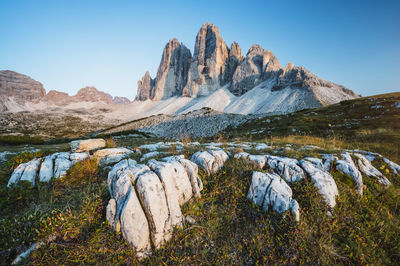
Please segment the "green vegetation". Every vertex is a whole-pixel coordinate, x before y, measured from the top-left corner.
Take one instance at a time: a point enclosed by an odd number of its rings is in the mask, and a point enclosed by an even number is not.
[[[322,147],[326,146],[325,142],[329,140],[330,146],[337,146],[345,148],[350,147],[361,148],[381,153],[396,161],[400,161],[400,93],[393,93],[345,101],[337,104],[319,108],[300,111],[292,114],[284,115],[269,116],[259,119],[251,120],[236,128],[228,128],[221,134],[228,138],[246,140],[250,137],[254,140],[261,140],[274,143],[293,143],[294,140],[299,144],[314,144]],[[318,137],[314,139],[311,137]]]
[[[317,264],[397,264],[400,260],[400,176],[394,174],[382,160],[374,160],[374,164],[394,185],[386,189],[375,180],[364,176],[364,193],[362,197],[356,194],[351,178],[336,171],[333,175],[340,193],[331,217],[327,215],[328,209],[311,181],[307,179],[290,185],[301,209],[300,223],[296,223],[290,212],[283,215],[265,212],[246,198],[254,166],[246,162],[230,159],[216,175],[208,176],[200,172],[204,185],[201,198],[194,199],[184,205],[182,211],[196,220],[194,225],[185,224],[184,228],[175,229],[172,240],[141,263],[151,264]],[[39,152],[34,154],[26,153],[16,156],[6,164],[0,165],[0,264],[10,264],[15,257],[34,243],[42,240],[47,242],[32,254],[24,263],[39,264],[138,264],[131,249],[120,233],[113,232],[105,218],[105,209],[110,197],[106,183],[107,171],[98,167],[94,161],[86,160],[79,163],[69,170],[65,177],[32,188],[26,183],[10,189],[5,188],[12,170],[19,164],[47,153]],[[335,148],[358,148],[377,152],[399,163],[400,125],[400,108],[393,108],[395,102],[399,102],[400,94],[378,96],[374,101],[366,98],[317,109],[299,112],[292,115],[267,117],[250,122],[235,129],[230,129],[211,140],[222,142],[235,141],[259,141],[271,145],[317,145],[329,153]],[[107,141],[107,147],[124,145],[134,148],[147,142],[164,141],[160,139],[126,137]],[[317,156],[314,151],[282,150],[282,155],[298,158],[306,156]],[[189,146],[180,151],[188,157],[197,150]],[[370,107],[378,104],[384,107],[385,112]],[[175,147],[164,150],[175,154],[179,153]],[[138,161],[139,155],[135,154],[131,157]],[[198,141],[187,138],[182,142]]]
[[[39,137],[34,137],[27,135],[0,135],[0,144],[18,145],[21,144],[43,144],[44,142],[44,140]]]

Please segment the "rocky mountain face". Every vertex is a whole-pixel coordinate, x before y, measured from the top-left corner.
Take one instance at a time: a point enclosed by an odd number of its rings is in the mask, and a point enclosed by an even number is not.
[[[313,74],[303,67],[297,67],[290,63],[283,69],[278,59],[270,50],[266,50],[259,45],[255,44],[250,48],[244,58],[239,43],[233,42],[229,49],[221,36],[218,28],[210,23],[205,23],[200,29],[196,37],[193,58],[188,49],[176,39],[169,41],[165,47],[156,77],[153,81],[148,71],[138,84],[137,101],[166,99],[172,96],[181,96],[190,97],[207,96],[224,87],[235,96],[239,97],[245,94],[262,83],[268,84],[269,90],[274,92],[284,89],[290,90],[294,94],[298,93],[302,95],[306,92],[311,100],[309,107],[331,104],[341,100],[356,98],[360,96],[345,87],[322,79]],[[324,88],[330,89],[326,93],[332,95],[336,89],[341,97],[324,97]],[[307,103],[301,106],[307,107]]]
[[[28,102],[38,102],[47,94],[41,83],[34,80],[27,76],[13,71],[6,70],[4,71],[0,71],[0,111],[7,111],[8,109],[6,102],[8,99],[22,105]]]
[[[129,99],[122,97],[113,97],[108,94],[98,90],[94,87],[86,87],[79,90],[77,94],[73,96],[69,96],[67,93],[51,90],[46,95],[46,91],[41,83],[25,75],[12,71],[7,70],[3,71],[0,71],[0,111],[9,111],[18,104],[23,110],[23,106],[28,103],[32,103],[36,104],[41,102],[53,104],[57,106],[65,106],[71,103],[78,102],[103,102],[107,104],[123,104],[130,103]]]

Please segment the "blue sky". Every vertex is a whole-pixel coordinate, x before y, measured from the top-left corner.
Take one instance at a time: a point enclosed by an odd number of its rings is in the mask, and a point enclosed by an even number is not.
[[[323,78],[344,85],[362,95],[372,95],[400,90],[400,1],[343,1],[339,0],[301,1],[190,1],[39,1],[0,0],[0,70],[8,69],[26,74],[43,83],[47,91],[53,89],[75,94],[80,88],[90,85],[114,95],[123,96],[133,99],[136,94],[137,82],[148,69],[154,78],[161,58],[163,48],[169,40],[175,37],[193,51],[196,34],[204,22],[212,22],[220,28],[221,35],[228,45],[234,41],[239,42],[244,55],[253,43],[257,43],[275,54],[283,66],[290,62],[303,66]]]

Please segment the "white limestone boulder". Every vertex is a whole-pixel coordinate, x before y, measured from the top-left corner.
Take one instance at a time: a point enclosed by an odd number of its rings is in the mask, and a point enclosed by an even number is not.
[[[229,158],[228,154],[223,150],[221,149],[217,149],[219,150],[209,150],[208,153],[210,153],[215,158],[217,163],[218,163],[218,169],[217,171],[221,169],[225,163]]]
[[[13,185],[17,184],[21,177],[24,172],[25,169],[28,164],[29,163],[23,163],[19,165],[14,169],[14,170],[8,182],[7,187],[11,187]]]
[[[266,157],[263,155],[249,155],[248,158],[248,160],[258,167],[256,168],[263,169],[266,163]]]
[[[235,154],[234,157],[236,159],[248,159],[248,157],[250,154],[246,152],[239,152]]]
[[[191,159],[190,160],[195,163],[202,169],[206,172],[207,176],[215,173],[222,168],[224,164],[229,158],[228,154],[224,151],[224,150],[221,149],[217,150],[199,151],[192,155]]]
[[[69,157],[69,158],[72,162],[73,165],[88,158],[89,156],[90,155],[86,152],[74,152],[76,153],[71,153]]]
[[[265,211],[273,210],[279,213],[282,213],[288,210],[290,210],[295,217],[295,221],[299,221],[300,217],[299,206],[296,200],[292,199],[292,190],[283,179],[274,173],[269,173],[253,172],[252,178],[252,182],[248,193],[247,198],[252,201],[259,206],[262,206]]]
[[[39,177],[39,181],[42,182],[49,182],[53,176],[54,172],[54,166],[53,168],[54,161],[51,155],[45,157],[40,167]]]
[[[78,140],[70,142],[71,151],[74,152],[83,152],[95,150],[106,147],[106,143],[104,139],[98,138],[96,139]]]
[[[178,196],[179,205],[185,204],[193,195],[191,183],[188,175],[184,166],[178,161],[160,162],[153,160],[148,166],[159,176],[161,181],[166,180],[174,185]]]
[[[23,181],[27,181],[31,183],[32,187],[35,186],[35,180],[39,169],[40,161],[41,163],[41,158],[35,158],[27,163],[25,167],[24,171],[20,178],[18,182]]]
[[[157,142],[159,143],[148,144],[142,145],[138,148],[143,149],[150,151],[158,151],[160,149],[166,148],[170,147],[170,146],[163,142]]]
[[[272,149],[272,147],[267,145],[268,144],[262,143],[258,143],[257,145],[256,143],[255,150],[262,151],[266,150],[267,149]]]
[[[379,183],[389,186],[391,183],[379,170],[375,168],[367,158],[361,154],[357,153],[354,153],[356,154],[352,154],[357,158],[355,162],[359,170],[367,176],[370,177],[376,178]]]
[[[335,163],[338,159],[339,161],[338,157],[331,154],[322,154],[322,159],[324,160],[323,165],[323,169],[327,172],[329,172],[331,169],[334,161]]]
[[[360,172],[357,168],[351,157],[351,155],[347,152],[343,152],[341,155],[343,159],[344,160],[336,160],[336,169],[349,176],[352,178],[355,184],[356,190],[358,194],[362,195],[363,193],[363,183],[362,176]]]
[[[198,166],[193,162],[184,158],[184,155],[177,155],[173,156],[169,156],[161,159],[161,161],[166,162],[178,161],[185,169],[190,180],[190,181],[192,188],[192,192],[194,197],[198,197],[202,196],[200,194],[201,190],[203,190],[203,185],[201,180],[198,175]]]
[[[99,165],[100,166],[104,166],[114,164],[124,159],[130,155],[133,151],[123,147],[119,147],[121,148],[108,148],[99,150],[94,153],[93,156],[97,161]]]
[[[303,169],[307,172],[315,186],[317,188],[319,193],[323,198],[329,207],[334,208],[336,204],[336,196],[339,196],[339,192],[335,181],[330,173],[325,171],[321,167],[321,165],[318,160],[310,160],[311,158],[306,159],[308,160],[300,160],[300,164]]]
[[[164,153],[163,152],[153,151],[143,154],[141,158],[140,159],[141,163],[142,162],[150,158],[152,158],[160,155]]]
[[[298,165],[298,161],[295,159],[290,158],[267,155],[266,154],[267,164],[267,165],[288,182],[296,182],[301,180],[305,178],[306,177],[304,172],[302,168]]]
[[[152,170],[157,174],[161,181],[163,185],[165,192],[167,202],[171,221],[171,226],[173,227],[177,226],[181,227],[183,222],[183,216],[180,208],[182,197],[180,189],[177,185],[176,175],[173,168],[172,163],[177,163],[176,161],[171,163],[165,162],[159,162],[155,161],[151,162],[151,166]]]
[[[149,224],[152,242],[155,248],[159,248],[164,242],[170,239],[171,225],[171,221],[169,215],[169,211],[165,194],[165,191],[161,182],[157,175],[153,172],[149,171],[145,171],[138,176],[135,187]]]
[[[259,172],[254,171],[252,175],[252,179],[251,184],[249,190],[247,194],[247,198],[255,203],[256,205],[261,206],[263,204],[266,191],[267,188],[269,184],[269,179],[265,176],[266,174]]]
[[[215,157],[210,154],[209,152],[205,151],[199,151],[195,153],[194,153],[191,158],[190,160],[195,163],[203,170],[204,170],[207,175],[209,175],[213,174],[217,172],[219,168],[219,165]]]
[[[389,160],[390,159],[384,158],[383,157],[383,161],[389,165],[389,166],[395,174],[400,175],[400,165],[398,165],[398,164],[394,162]]]
[[[59,154],[55,160],[54,165],[54,178],[59,178],[65,176],[68,169],[69,170],[72,166],[72,162],[67,158],[69,158],[69,154],[68,157],[64,154]]]
[[[133,187],[129,191],[120,216],[120,220],[121,232],[125,240],[132,246],[134,251],[136,255],[139,259],[149,256],[151,252],[151,247],[149,226],[148,221]]]
[[[200,193],[203,189],[203,184],[199,176],[198,175],[198,167],[196,164],[189,160],[183,158],[178,160],[185,169],[189,177],[192,189],[192,193],[194,197],[200,197],[201,195]]]

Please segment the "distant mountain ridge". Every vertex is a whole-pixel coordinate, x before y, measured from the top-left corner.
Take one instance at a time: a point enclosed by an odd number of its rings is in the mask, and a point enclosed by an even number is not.
[[[108,94],[98,90],[94,87],[86,87],[79,90],[76,95],[70,96],[66,93],[54,90],[50,90],[47,94],[41,83],[25,75],[9,70],[0,71],[0,111],[12,111],[16,104],[17,105],[23,106],[28,103],[38,104],[41,103],[49,103],[58,106],[63,106],[77,102],[103,102],[107,104],[121,104],[130,103],[129,99],[122,97],[113,97]]]
[[[204,23],[200,29],[196,38],[193,56],[188,48],[175,38],[166,43],[156,77],[152,79],[148,71],[138,83],[136,101],[144,101],[149,100],[156,101],[163,100],[173,97],[191,97],[208,96],[223,88],[227,90],[235,96],[240,98],[263,83],[266,104],[272,101],[266,96],[274,92],[274,98],[279,90],[290,98],[281,100],[288,102],[288,110],[293,111],[300,110],[289,105],[293,104],[301,109],[322,106],[335,103],[343,100],[356,98],[360,96],[343,86],[321,79],[303,67],[296,67],[290,62],[286,67],[282,68],[277,58],[270,50],[263,49],[260,45],[254,44],[244,57],[238,43],[234,42],[229,48],[223,40],[217,27],[210,23]],[[244,97],[246,101],[250,101],[249,97]],[[262,93],[256,95],[262,98]],[[261,99],[253,99],[259,102]]]

